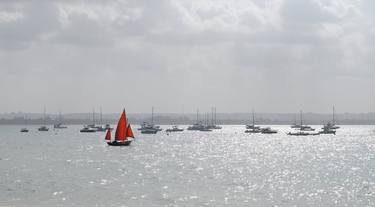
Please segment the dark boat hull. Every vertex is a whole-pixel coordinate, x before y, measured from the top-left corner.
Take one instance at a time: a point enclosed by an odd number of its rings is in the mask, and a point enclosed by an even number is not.
[[[130,145],[132,141],[131,140],[127,140],[124,142],[115,142],[117,141],[112,142],[108,142],[106,143],[110,146],[129,146]]]
[[[319,133],[293,133],[289,132],[288,134],[287,132],[287,135],[292,136],[316,136],[321,134]]]
[[[182,129],[167,129],[166,132],[181,132],[185,130]]]
[[[273,131],[271,132],[260,132],[263,134],[277,134],[279,132]]]
[[[261,131],[259,130],[246,130],[245,133],[253,133],[253,134],[257,133],[261,133]]]
[[[94,133],[97,131],[95,130],[80,130],[81,133]]]
[[[155,130],[142,130],[141,133],[144,134],[155,134],[159,131]]]

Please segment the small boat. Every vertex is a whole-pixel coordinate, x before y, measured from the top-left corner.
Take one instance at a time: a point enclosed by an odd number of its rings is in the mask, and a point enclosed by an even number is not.
[[[298,129],[302,127],[301,126],[300,124],[297,124],[296,118],[296,114],[294,117],[294,124],[289,127],[296,129],[297,127]]]
[[[315,129],[310,126],[304,125],[303,124],[302,111],[300,111],[300,126],[299,130],[302,131],[315,131]]]
[[[304,125],[303,124],[300,128],[301,131],[315,131],[315,129],[310,126]]]
[[[20,130],[20,132],[26,133],[30,131],[27,129],[27,120],[24,116],[25,123],[25,127]]]
[[[276,130],[271,129],[270,127],[265,127],[267,128],[262,128],[261,131],[262,134],[275,134],[279,132]]]
[[[88,126],[83,126],[85,127],[81,129],[80,132],[83,133],[92,133],[98,131],[96,129]]]
[[[333,106],[332,118],[332,122],[331,123],[329,122],[327,123],[327,127],[329,127],[331,129],[339,129],[340,127],[336,125],[335,116],[335,107]]]
[[[199,131],[203,129],[204,127],[204,125],[200,122],[198,123],[196,123],[191,126],[188,127],[187,130],[194,131]]]
[[[55,124],[54,125],[54,129],[65,129],[68,127],[64,125],[63,124],[63,117],[60,111],[59,113],[59,119],[58,117],[59,122]]]
[[[178,128],[178,127],[179,126],[175,125],[174,126],[173,125],[171,129],[167,129],[166,132],[180,132],[185,130],[183,129]]]
[[[260,129],[260,126],[248,125],[246,125],[246,129]]]
[[[42,126],[38,128],[38,131],[49,131],[49,128],[46,126]]]
[[[68,127],[66,126],[65,126],[61,123],[57,123],[59,124],[54,124],[54,128],[57,129],[65,129]]]
[[[141,128],[139,128],[137,129],[141,131],[141,133],[146,134],[155,134],[160,131],[162,131],[162,127],[161,129],[160,126],[155,125],[154,122],[153,113],[154,115],[154,107],[152,107],[151,122],[152,123],[144,122],[141,124]]]
[[[141,132],[143,134],[155,134],[159,131],[157,129],[151,128],[145,128],[147,129],[142,129]]]
[[[101,132],[107,131],[107,129],[106,128],[102,126],[98,126],[97,128],[96,126],[96,131]]]
[[[96,127],[96,131],[103,132],[107,131],[108,129],[112,129],[110,125],[111,124],[107,124],[103,125],[103,120],[102,111],[102,107],[100,107],[100,125],[98,126],[94,126],[95,129]]]
[[[29,132],[30,131],[26,128],[23,128],[19,131],[25,133]]]
[[[287,133],[287,135],[294,136],[313,136],[321,134],[319,133],[309,133],[301,131],[297,132],[291,132]]]
[[[333,129],[328,126],[325,126],[321,129],[324,129],[318,133],[323,134],[334,134],[335,135],[336,134],[336,130]]]
[[[261,133],[261,131],[262,131],[260,127],[255,125],[255,118],[254,111],[252,111],[252,124],[250,125],[246,125],[246,129],[248,130],[245,130],[245,133]]]
[[[245,130],[245,133],[261,133],[261,129],[259,128],[255,128],[251,129]]]
[[[46,108],[44,105],[43,118],[43,125],[38,128],[38,131],[49,131],[49,129],[46,125],[46,117],[45,119],[46,113]]]
[[[317,135],[321,134],[319,132],[317,133],[309,133],[305,131],[315,131],[315,129],[309,126],[305,125],[303,125],[302,112],[301,110],[300,112],[300,128],[297,128],[301,131],[295,132],[291,132],[287,133],[287,135],[296,136],[307,136],[312,135],[312,136]]]
[[[213,107],[211,110],[211,123],[207,125],[207,128],[212,129],[222,129],[222,127],[218,125],[217,124],[217,120],[216,107]]]
[[[115,134],[115,138],[112,142],[111,137],[111,129],[108,129],[106,134],[105,141],[106,139],[108,145],[111,146],[129,146],[134,139],[135,138],[131,127],[126,117],[125,109],[124,109],[118,122]]]
[[[204,127],[202,128],[198,131],[206,132],[210,132],[213,130],[207,127]]]

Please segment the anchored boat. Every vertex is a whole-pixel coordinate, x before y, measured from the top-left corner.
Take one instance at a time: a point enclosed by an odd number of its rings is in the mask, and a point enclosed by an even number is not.
[[[46,113],[46,108],[44,105],[43,118],[43,125],[38,128],[38,131],[49,131],[49,129],[46,125],[46,117],[45,119]]]
[[[173,125],[171,129],[167,129],[166,132],[180,132],[185,130],[183,129],[178,128],[178,127],[179,126],[175,125],[174,126]]]

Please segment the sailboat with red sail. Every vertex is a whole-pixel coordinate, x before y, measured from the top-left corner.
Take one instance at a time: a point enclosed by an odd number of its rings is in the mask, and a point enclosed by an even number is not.
[[[105,141],[106,139],[108,145],[113,146],[129,146],[134,139],[135,138],[131,127],[126,117],[125,109],[124,109],[118,122],[117,129],[116,127],[115,137],[113,141],[112,142],[111,135],[111,129],[108,129],[106,134]]]

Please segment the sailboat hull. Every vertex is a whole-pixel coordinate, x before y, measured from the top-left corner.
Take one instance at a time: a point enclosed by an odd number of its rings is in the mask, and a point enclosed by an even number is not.
[[[127,140],[123,142],[115,142],[117,141],[112,142],[108,142],[106,143],[110,146],[129,146],[130,145],[132,141],[131,140]]]

